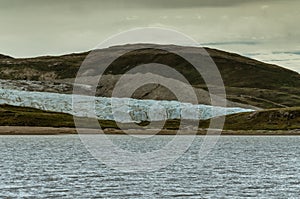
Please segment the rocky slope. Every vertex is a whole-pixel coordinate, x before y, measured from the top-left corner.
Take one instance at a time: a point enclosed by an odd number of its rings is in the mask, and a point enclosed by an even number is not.
[[[224,127],[225,130],[287,130],[300,129],[300,107],[295,107],[291,108],[280,108],[263,110],[257,111],[250,113],[241,113],[233,114],[226,116],[226,121]],[[209,120],[201,122],[201,126],[204,127],[210,122]]]
[[[290,108],[272,109],[259,111],[251,113],[245,113],[247,114],[242,113],[230,115],[231,116],[226,117],[225,129],[238,130],[275,130],[279,129],[283,130],[300,129],[300,107],[293,107],[295,108]]]

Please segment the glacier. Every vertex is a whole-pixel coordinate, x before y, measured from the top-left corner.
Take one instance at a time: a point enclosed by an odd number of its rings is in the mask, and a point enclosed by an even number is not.
[[[5,104],[17,106],[37,108],[42,110],[66,113],[81,117],[93,117],[99,119],[110,120],[114,120],[118,122],[128,122],[151,121],[159,121],[169,119],[182,119],[203,120],[219,116],[236,113],[253,111],[252,109],[248,109],[237,107],[218,107],[209,105],[184,103],[178,101],[156,100],[141,100],[129,98],[116,98],[98,97],[78,95],[53,93],[49,92],[24,91],[8,89],[0,89],[0,104]],[[76,99],[76,103],[73,103],[73,99]]]

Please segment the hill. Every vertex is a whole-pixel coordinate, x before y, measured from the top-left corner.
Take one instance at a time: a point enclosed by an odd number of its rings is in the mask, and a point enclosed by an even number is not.
[[[300,74],[282,67],[265,63],[236,54],[214,49],[205,48],[219,69],[225,85],[227,94],[227,99],[234,102],[250,105],[261,108],[274,108],[300,106]],[[110,65],[109,70],[105,71],[103,81],[98,84],[97,96],[110,96],[113,86],[121,74],[138,65],[148,63],[166,63],[174,68],[183,74],[200,94],[197,96],[201,99],[207,89],[202,78],[199,77],[193,68],[181,58],[172,53],[164,51],[159,49],[160,45],[141,44],[118,46],[98,50],[96,59],[106,62],[108,56],[119,55],[122,49],[133,50],[121,56]],[[85,58],[89,52],[57,56],[45,56],[41,57],[16,59],[8,56],[0,56],[0,79],[13,80],[23,80],[49,82],[57,82],[61,83],[72,84],[79,68]],[[172,100],[176,97],[167,89],[158,85],[148,85],[136,92],[133,97],[140,99],[161,99]],[[195,47],[169,46],[164,47],[174,48],[180,51],[187,52],[192,55],[195,54]],[[87,71],[87,74],[94,74],[96,71]],[[72,88],[66,85],[70,89],[63,92],[71,92]],[[141,50],[135,50],[138,46]]]
[[[226,130],[285,130],[300,129],[300,107],[294,107],[292,108],[287,108],[273,109],[257,111],[252,113],[242,113],[230,115],[227,116],[224,128]]]

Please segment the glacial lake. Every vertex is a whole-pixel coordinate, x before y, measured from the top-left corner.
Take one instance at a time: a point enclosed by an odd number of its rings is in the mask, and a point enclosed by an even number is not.
[[[165,168],[147,173],[134,173],[122,172],[109,167],[95,159],[87,150],[81,141],[78,135],[61,135],[57,136],[0,136],[0,155],[1,161],[0,198],[16,198],[20,197],[29,198],[175,198],[258,198],[299,198],[300,188],[300,137],[292,136],[221,136],[212,151],[201,161],[198,157],[199,147],[203,140],[202,136],[197,136],[189,150],[172,164]],[[171,140],[173,136],[155,136],[150,146],[160,146],[164,142]],[[130,140],[127,136],[119,135],[112,135],[108,137],[116,143],[126,141],[125,147],[130,145]],[[144,149],[146,145],[135,145]]]

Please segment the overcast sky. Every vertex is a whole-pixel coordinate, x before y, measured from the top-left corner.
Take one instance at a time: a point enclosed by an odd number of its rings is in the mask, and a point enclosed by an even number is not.
[[[192,37],[201,45],[239,53],[251,57],[267,62],[275,63],[300,72],[300,11],[300,0],[94,0],[90,1],[68,0],[64,1],[52,0],[0,0],[0,22],[1,26],[0,37],[0,53],[18,57],[31,57],[41,55],[54,55],[75,52],[86,51],[93,48],[102,41],[112,35],[132,28],[154,26],[174,29]]]

